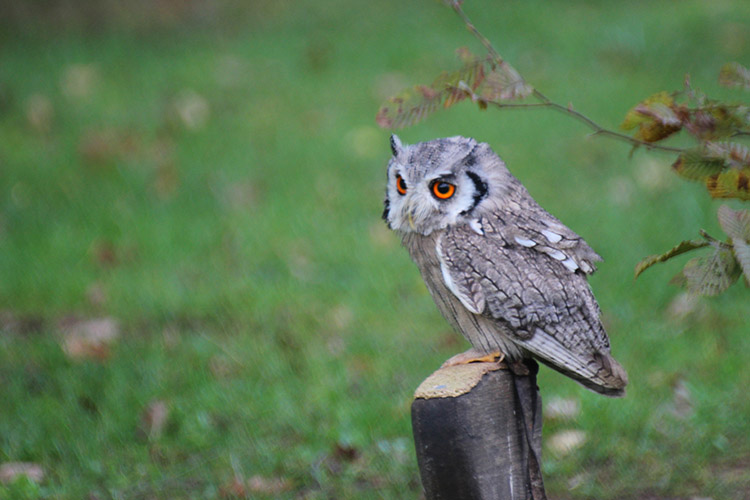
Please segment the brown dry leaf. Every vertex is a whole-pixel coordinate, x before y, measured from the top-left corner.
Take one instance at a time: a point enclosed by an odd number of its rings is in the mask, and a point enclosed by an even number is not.
[[[231,482],[227,484],[220,487],[219,494],[220,498],[242,498],[247,496],[248,492],[246,488],[246,485],[243,480],[239,477],[234,477]]]
[[[353,462],[360,456],[361,452],[355,447],[350,445],[337,442],[334,446],[332,455],[334,459],[344,462]]]
[[[28,462],[8,462],[0,464],[0,482],[4,484],[8,484],[12,483],[23,476],[34,482],[38,483],[42,481],[44,477],[44,470],[39,464]]]
[[[150,440],[158,439],[162,434],[167,422],[169,414],[169,409],[167,403],[162,400],[152,400],[145,409],[142,414],[141,419],[140,431]]]
[[[584,444],[587,439],[585,431],[569,429],[560,431],[552,435],[547,442],[548,449],[555,455],[559,457],[565,456],[579,448]]]
[[[81,135],[78,144],[78,152],[85,165],[97,169],[108,169],[123,158],[136,152],[139,148],[139,140],[133,133],[115,128],[97,128],[88,130]]]
[[[545,419],[550,420],[574,420],[580,413],[580,404],[578,400],[572,398],[552,397],[545,405],[544,413],[543,414]]]
[[[119,260],[117,254],[117,250],[115,246],[111,241],[105,240],[96,240],[92,242],[89,252],[94,263],[103,268],[108,269],[117,266]]]
[[[110,355],[110,346],[119,336],[120,330],[117,321],[110,317],[90,319],[82,319],[71,317],[61,321],[59,326],[63,334],[62,345],[64,351],[72,360],[80,360],[91,359],[101,361],[108,359]]]
[[[247,480],[247,491],[252,494],[252,493],[269,495],[279,495],[285,492],[292,490],[294,486],[293,482],[289,478],[281,477],[266,477],[259,475],[255,475]]]

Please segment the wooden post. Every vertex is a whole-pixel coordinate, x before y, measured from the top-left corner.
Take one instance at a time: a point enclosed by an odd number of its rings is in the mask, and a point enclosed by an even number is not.
[[[441,368],[425,380],[416,391],[412,407],[412,424],[421,479],[427,500],[445,499],[450,500],[546,500],[541,472],[541,448],[542,406],[536,382],[537,364],[530,360],[509,367],[503,363],[472,363]]]

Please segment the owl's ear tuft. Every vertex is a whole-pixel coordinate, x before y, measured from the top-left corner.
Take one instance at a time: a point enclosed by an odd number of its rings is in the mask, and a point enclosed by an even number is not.
[[[390,138],[390,146],[394,157],[398,157],[403,151],[403,146],[400,140],[396,134],[392,134]]]

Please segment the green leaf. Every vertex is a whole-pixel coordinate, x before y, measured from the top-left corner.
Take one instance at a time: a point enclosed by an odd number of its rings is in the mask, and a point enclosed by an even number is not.
[[[736,62],[731,62],[726,64],[721,68],[719,76],[719,83],[727,87],[739,87],[750,91],[750,70]]]
[[[735,211],[726,205],[722,205],[717,212],[718,219],[721,227],[728,236],[734,240],[740,239],[746,241],[750,241],[750,211],[744,210],[739,210]]]
[[[705,182],[710,195],[714,198],[733,198],[750,201],[750,167],[740,169],[730,168],[718,174],[713,175],[707,178]]]
[[[644,111],[657,104],[663,105],[670,108],[674,103],[674,99],[667,91],[662,91],[652,95],[647,98],[628,111],[620,127],[625,130],[630,130],[635,128],[645,122],[651,121],[651,117],[646,113]]]
[[[707,256],[695,258],[688,261],[682,271],[672,279],[671,283],[683,286],[690,291],[701,295],[714,296],[722,293],[737,280],[742,273],[731,248],[726,245],[712,243],[715,252]]]
[[[698,248],[701,248],[709,245],[710,243],[704,240],[687,240],[681,242],[670,250],[662,254],[649,256],[644,259],[635,266],[635,279],[645,270],[657,263],[664,262],[676,256]]]
[[[721,173],[724,169],[724,162],[720,159],[710,157],[706,157],[702,148],[687,150],[679,156],[672,166],[675,172],[682,177],[690,180],[705,181],[710,177]]]
[[[666,92],[662,91],[647,98],[639,103],[627,113],[621,125],[622,129],[629,130],[638,127],[633,137],[648,142],[657,142],[681,130],[683,122],[681,115],[684,111],[676,105],[673,96]]]

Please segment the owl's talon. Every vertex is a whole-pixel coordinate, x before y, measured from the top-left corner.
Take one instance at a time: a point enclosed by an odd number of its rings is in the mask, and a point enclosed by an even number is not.
[[[484,353],[473,348],[472,348],[464,352],[453,356],[444,362],[441,366],[441,368],[472,363],[484,362],[485,363],[501,363],[505,358],[505,354],[500,351],[494,351],[490,353]]]

